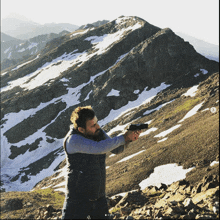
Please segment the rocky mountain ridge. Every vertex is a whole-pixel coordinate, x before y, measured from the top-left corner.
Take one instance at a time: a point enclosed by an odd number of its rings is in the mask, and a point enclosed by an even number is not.
[[[216,130],[218,115],[200,111],[196,117],[200,119],[191,127],[187,125],[178,125],[179,132],[173,132],[165,147],[162,143],[158,145],[154,137],[164,130],[173,127],[190,110],[200,104],[201,109],[215,107],[218,113],[218,63],[207,59],[196,52],[192,45],[173,33],[170,29],[160,29],[137,17],[121,17],[99,27],[76,31],[50,41],[36,59],[1,74],[1,95],[2,99],[1,112],[1,128],[2,132],[1,151],[3,158],[1,165],[2,176],[1,181],[2,190],[10,191],[31,190],[39,181],[47,187],[49,182],[44,178],[51,175],[63,165],[65,157],[62,147],[62,141],[69,128],[69,116],[73,109],[80,105],[92,105],[96,112],[102,126],[107,132],[111,132],[114,128],[124,126],[131,121],[145,123],[153,119],[148,135],[141,138],[136,148],[132,145],[125,153],[116,157],[109,157],[106,164],[110,166],[108,170],[108,194],[113,195],[117,193],[137,188],[141,180],[150,175],[155,167],[165,163],[177,162],[187,168],[191,167],[195,163],[206,160],[210,163],[217,158],[218,135]],[[145,153],[139,155],[137,161],[132,161],[141,169],[135,170],[129,165],[117,164],[116,170],[111,166],[124,157],[138,152],[141,148],[147,149]],[[190,132],[204,126],[203,121],[210,125],[203,138],[197,142],[193,138],[200,133],[195,131],[191,136]],[[200,85],[198,95],[194,98],[182,96],[187,90],[196,85]],[[188,155],[183,153],[189,151],[190,147],[187,143],[194,143],[192,150],[196,152],[196,146],[201,146],[197,156],[189,160]],[[200,181],[194,172],[190,177],[191,182]],[[205,154],[205,144],[210,146],[208,155]],[[179,151],[170,151],[178,146]],[[118,134],[123,131],[119,130],[112,134]],[[201,177],[205,172],[203,168]]]

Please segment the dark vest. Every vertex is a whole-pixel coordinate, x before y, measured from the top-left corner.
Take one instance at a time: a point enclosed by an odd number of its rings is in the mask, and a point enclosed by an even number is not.
[[[106,154],[89,154],[81,153],[69,154],[66,152],[66,159],[68,166],[69,171],[67,178],[67,196],[71,201],[78,200],[82,199],[82,200],[86,199],[95,200],[104,196],[105,196],[106,171],[105,162]],[[98,139],[94,140],[97,141],[103,140],[105,139],[104,135],[101,131]],[[73,129],[72,134],[83,135],[79,132]],[[64,149],[66,150],[64,143]]]

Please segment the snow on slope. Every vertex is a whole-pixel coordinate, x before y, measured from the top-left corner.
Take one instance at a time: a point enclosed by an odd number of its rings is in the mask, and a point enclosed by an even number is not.
[[[154,169],[154,173],[153,173],[146,179],[140,182],[139,187],[140,185],[141,190],[145,189],[146,187],[151,185],[155,186],[160,187],[160,184],[163,183],[167,185],[171,184],[176,181],[183,179],[185,179],[187,173],[193,169],[194,167],[187,169],[183,169],[182,166],[178,166],[177,164],[165,164],[167,165],[162,165],[155,168]]]

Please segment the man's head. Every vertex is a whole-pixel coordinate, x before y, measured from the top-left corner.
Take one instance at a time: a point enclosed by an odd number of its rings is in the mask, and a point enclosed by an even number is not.
[[[86,106],[84,107],[78,107],[72,112],[71,117],[70,119],[73,124],[75,129],[87,136],[95,136],[99,135],[100,130],[100,126],[98,124],[98,120],[91,106]]]

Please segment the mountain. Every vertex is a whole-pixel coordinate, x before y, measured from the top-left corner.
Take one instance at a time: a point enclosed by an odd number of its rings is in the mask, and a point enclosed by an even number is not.
[[[131,143],[128,149],[120,155],[107,154],[107,195],[111,196],[123,192],[140,188],[140,183],[149,177],[158,166],[175,163],[188,171],[186,180],[195,185],[207,175],[219,175],[218,166],[210,167],[212,161],[219,161],[219,130],[218,126],[219,98],[219,63],[206,58],[197,52],[191,44],[185,41],[168,28],[162,29],[153,25],[138,17],[126,17],[122,16],[101,26],[78,30],[52,40],[35,56],[16,67],[8,68],[6,72],[1,74],[1,191],[26,191],[46,188],[57,189],[63,191],[65,171],[65,156],[62,146],[63,139],[69,129],[71,112],[78,106],[92,105],[102,127],[111,137],[120,134],[132,123],[149,123],[149,129],[143,132],[138,142]]]
[[[1,32],[1,43],[6,42],[12,41],[23,42],[21,40],[14,38]]]
[[[183,33],[179,32],[177,32],[177,35],[181,36],[186,41],[188,41],[193,45],[197,52],[201,54],[207,58],[211,60],[215,60],[215,61],[219,62],[219,45],[217,45],[205,42],[205,41],[198,39]]]
[[[3,38],[1,39],[13,39],[1,42],[1,70],[4,70],[10,67],[12,67],[21,63],[28,59],[32,59],[31,57],[37,55],[46,45],[50,40],[57,38],[71,32],[65,31],[63,31],[58,34],[53,33],[42,35],[37,36],[29,39],[30,40],[20,40],[13,38],[6,34],[2,33]]]
[[[19,39],[23,40],[27,40],[31,38],[33,38],[39,35],[43,35],[53,33],[58,34],[63,31],[65,30],[66,31],[71,32],[77,29],[79,26],[71,24],[65,23],[55,24],[57,23],[52,23],[41,25],[37,23],[31,21],[24,17],[18,16],[19,15],[14,15],[6,18],[2,19],[1,24],[1,31],[6,34]]]
[[[97,27],[105,24],[109,22],[109,20],[101,20],[103,21],[98,21],[93,23],[80,26],[77,30],[85,29],[91,27]]]
[[[38,32],[31,32],[31,36],[36,36],[26,40],[21,40],[12,37],[1,32],[1,69],[2,71],[10,67],[17,65],[25,60],[29,57],[31,59],[30,57],[35,55],[46,46],[47,42],[53,39],[71,32],[76,29],[76,26],[71,25],[66,23],[56,24],[46,24],[41,27],[42,32],[38,26]],[[102,25],[108,23],[107,19],[102,21],[98,21],[91,24],[84,25],[78,28],[77,30],[85,29],[93,27],[97,27]],[[26,35],[27,30],[25,29],[23,33],[18,37],[26,39],[30,35]],[[26,22],[30,20],[28,20],[22,17],[21,16],[22,22]],[[13,18],[12,25],[14,21],[21,21]],[[13,29],[10,31],[14,31],[16,30],[13,25]],[[40,33],[48,33],[41,35],[37,35]],[[21,35],[26,37],[20,37]]]

